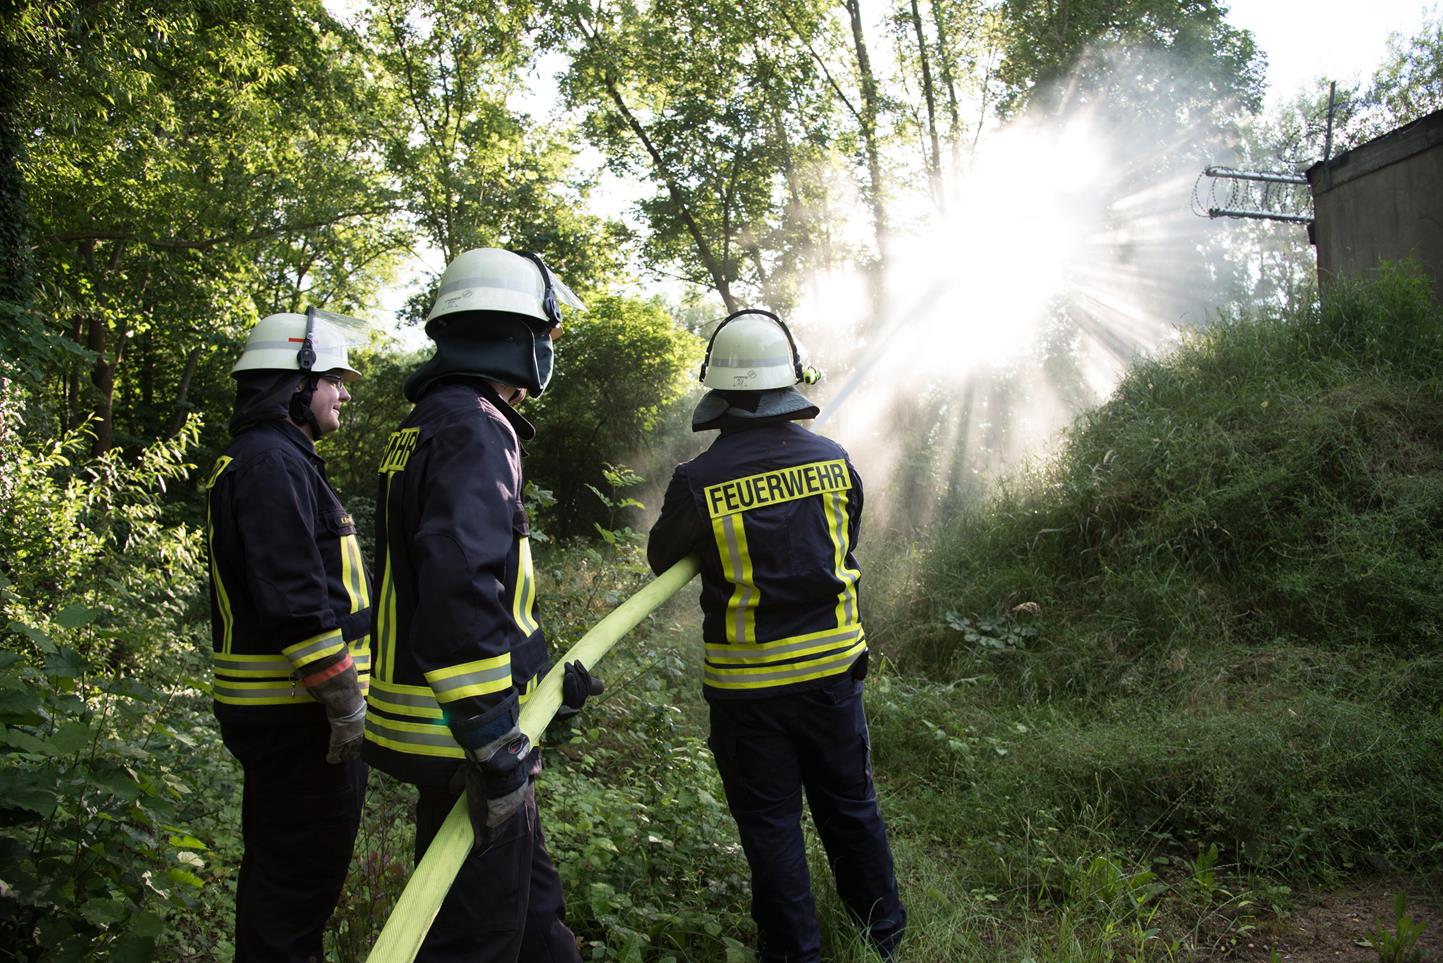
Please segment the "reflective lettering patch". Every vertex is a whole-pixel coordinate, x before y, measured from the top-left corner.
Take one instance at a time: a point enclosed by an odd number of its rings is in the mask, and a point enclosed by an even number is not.
[[[383,458],[378,469],[379,473],[390,473],[403,471],[416,446],[419,436],[420,428],[406,428],[394,432],[388,440]]]
[[[738,479],[707,487],[704,492],[710,517],[716,518],[778,503],[851,489],[850,474],[843,459],[800,465]]]

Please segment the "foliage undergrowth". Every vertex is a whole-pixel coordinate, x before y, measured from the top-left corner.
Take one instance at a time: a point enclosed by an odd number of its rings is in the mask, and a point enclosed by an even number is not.
[[[871,686],[875,746],[904,871],[927,873],[944,860],[952,874],[910,887],[923,904],[953,921],[918,959],[960,958],[980,950],[1016,959],[1180,959],[1240,940],[1295,887],[1334,886],[1352,876],[1396,872],[1427,874],[1443,869],[1443,542],[1443,314],[1424,279],[1406,269],[1386,269],[1376,282],[1330,287],[1321,308],[1227,319],[1187,339],[1169,356],[1135,365],[1109,402],[1078,421],[1054,457],[1006,483],[988,502],[959,504],[923,548],[920,574],[902,597],[872,600],[888,630],[888,655],[906,672]],[[1100,859],[1149,897],[1123,912],[1083,897]],[[1050,920],[1051,951],[1040,946],[1037,913]],[[1080,934],[1077,953],[1063,952],[1069,931]]]

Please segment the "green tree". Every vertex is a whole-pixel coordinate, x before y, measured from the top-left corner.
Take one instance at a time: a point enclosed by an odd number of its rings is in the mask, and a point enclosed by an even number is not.
[[[585,113],[584,131],[618,173],[643,179],[659,189],[639,205],[649,230],[641,245],[645,260],[717,295],[729,312],[758,295],[773,303],[791,296],[803,261],[816,245],[821,194],[809,169],[824,163],[832,136],[828,98],[819,75],[799,45],[823,30],[820,10],[805,4],[779,5],[768,1],[641,4],[623,0],[598,6],[569,2],[555,4],[551,42],[571,56],[561,89],[569,105]]]
[[[10,25],[14,42],[27,52],[19,70],[27,92],[18,112],[26,130],[36,131],[23,162],[41,308],[50,320],[49,336],[79,346],[84,359],[48,373],[57,424],[71,427],[93,418],[96,455],[128,437],[140,441],[174,427],[175,410],[186,403],[192,375],[207,349],[231,341],[257,314],[322,294],[348,305],[365,302],[385,274],[386,257],[398,244],[392,219],[395,206],[374,162],[365,72],[353,39],[314,1],[137,3],[115,5],[25,2]]]
[[[542,397],[528,402],[526,414],[539,425],[537,437],[527,445],[526,470],[528,481],[552,492],[556,501],[547,520],[550,534],[567,537],[592,534],[592,523],[606,518],[606,510],[586,486],[600,483],[604,464],[624,463],[649,476],[664,469],[668,476],[676,449],[670,443],[686,423],[679,403],[686,397],[701,357],[701,339],[677,326],[659,303],[617,296],[593,298],[589,313],[568,318],[563,338],[557,343],[557,377]]]
[[[1263,61],[1250,34],[1225,22],[1226,8],[1210,0],[1004,0],[1004,56],[997,73],[1006,90],[1001,106],[1007,112],[1016,111],[1071,73],[1085,83],[1108,77],[1108,59],[1088,55],[1090,51],[1113,44],[1168,53],[1179,68],[1143,82],[1150,88],[1173,87],[1172,102],[1185,98],[1198,104],[1226,107],[1230,101],[1245,110],[1256,110],[1260,104],[1263,79]],[[1125,96],[1130,86],[1109,80],[1111,91]]]
[[[367,37],[382,78],[377,94],[386,105],[387,123],[382,132],[387,165],[407,199],[408,211],[423,236],[448,262],[465,249],[490,246],[539,251],[574,288],[601,286],[620,269],[619,230],[583,210],[588,184],[572,172],[575,152],[566,128],[538,127],[508,104],[525,89],[534,54],[527,27],[533,12],[529,2],[493,3],[476,0],[381,0],[370,7]],[[419,299],[430,304],[429,292]]]

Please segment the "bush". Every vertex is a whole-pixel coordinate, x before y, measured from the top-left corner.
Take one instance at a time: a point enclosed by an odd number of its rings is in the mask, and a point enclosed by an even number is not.
[[[12,958],[153,960],[166,912],[190,906],[205,866],[207,846],[184,828],[198,774],[191,752],[206,737],[195,680],[205,671],[199,651],[204,628],[189,617],[200,586],[199,534],[167,521],[161,499],[166,484],[184,477],[196,428],[153,446],[129,463],[116,451],[81,468],[75,464],[86,440],[79,431],[53,441],[21,439],[14,409],[0,413],[0,516],[8,520],[0,535],[0,847],[0,930],[6,938],[1,953]]]
[[[1079,419],[1054,457],[1004,484],[989,501],[961,503],[927,542],[910,609],[884,599],[891,657],[944,686],[890,705],[879,718],[878,750],[906,769],[910,811],[973,857],[987,887],[1067,898],[1070,867],[1100,849],[1136,865],[1198,853],[1214,843],[1240,867],[1290,881],[1334,881],[1342,874],[1393,867],[1427,872],[1441,865],[1439,693],[1443,687],[1443,364],[1443,311],[1418,273],[1387,268],[1377,281],[1334,286],[1322,308],[1228,319],[1187,339],[1172,355],[1134,366],[1107,404]]]

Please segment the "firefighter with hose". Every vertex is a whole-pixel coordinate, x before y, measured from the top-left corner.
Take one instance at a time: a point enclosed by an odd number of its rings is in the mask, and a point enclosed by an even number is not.
[[[464,252],[447,266],[425,328],[436,353],[409,376],[403,390],[415,407],[389,439],[379,470],[376,553],[375,662],[365,722],[365,758],[375,767],[417,787],[416,857],[419,862],[458,798],[466,798],[475,840],[415,958],[420,961],[578,961],[578,948],[565,920],[560,879],[545,846],[533,790],[541,756],[518,726],[520,709],[548,669],[547,643],[538,620],[527,511],[522,500],[521,446],[536,430],[516,409],[522,401],[545,390],[553,370],[553,340],[561,331],[561,305],[584,311],[581,302],[536,254],[480,248]],[[578,660],[565,667],[564,705],[573,712],[602,687]]]
[[[777,315],[763,310],[742,310],[728,316],[713,333],[700,373],[707,389],[693,415],[692,430],[721,432],[706,451],[676,468],[648,543],[648,563],[659,574],[693,552],[701,559],[705,692],[710,714],[709,742],[752,874],[752,915],[757,924],[760,960],[810,963],[820,960],[820,940],[801,828],[803,792],[825,850],[841,900],[885,958],[892,958],[907,922],[872,778],[869,737],[861,696],[869,657],[857,590],[861,573],[853,554],[861,528],[862,482],[844,449],[800,424],[820,412],[795,386],[817,380],[816,370],[804,366],[791,332]]]

